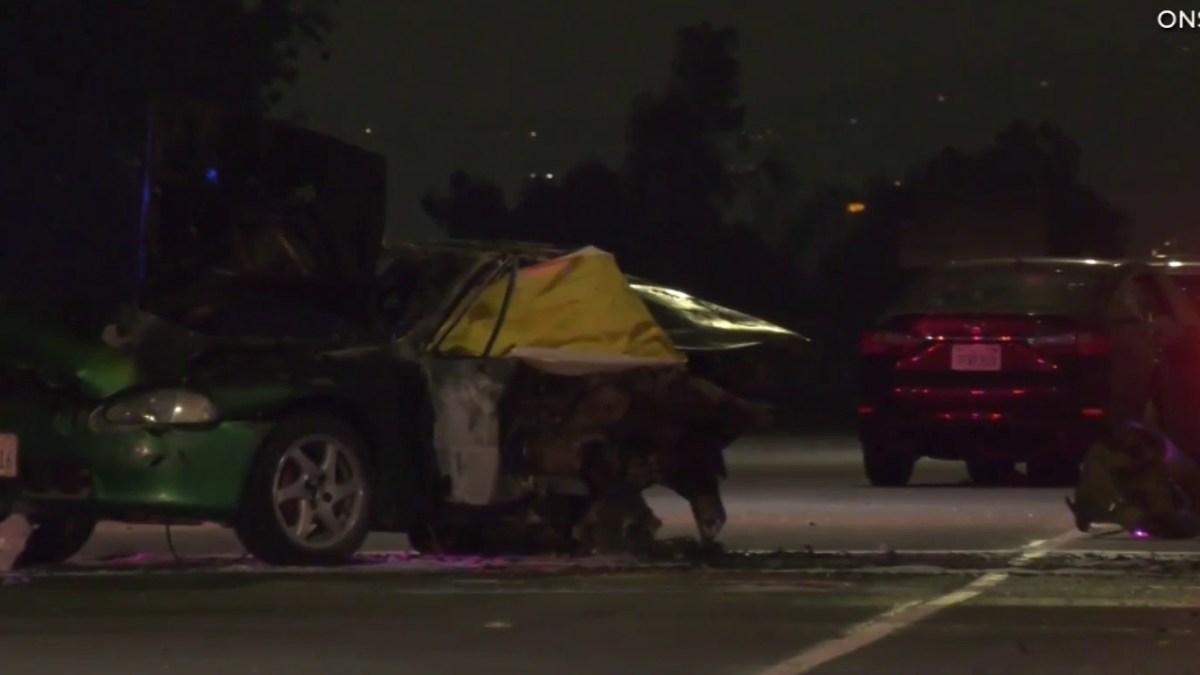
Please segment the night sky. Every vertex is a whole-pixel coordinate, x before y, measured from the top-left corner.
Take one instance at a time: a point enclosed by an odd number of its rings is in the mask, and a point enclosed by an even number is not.
[[[1200,29],[1162,30],[1155,17],[1165,6],[1143,0],[926,0],[902,3],[873,0],[743,0],[566,2],[559,0],[342,0],[330,62],[307,58],[281,113],[296,105],[305,111],[310,125],[388,154],[391,179],[390,233],[416,239],[439,235],[420,209],[418,199],[429,186],[443,186],[458,167],[495,179],[512,189],[530,172],[556,173],[591,155],[616,163],[622,157],[624,117],[635,92],[662,88],[672,54],[674,30],[698,21],[734,25],[740,33],[743,94],[751,134],[770,131],[807,186],[825,181],[856,184],[874,172],[899,178],[908,166],[927,159],[948,144],[975,150],[1014,117],[1046,118],[1059,125],[1082,145],[1084,179],[1135,218],[1137,244],[1146,246],[1167,236],[1188,238],[1200,248],[1200,207],[1193,198],[1200,171]]]

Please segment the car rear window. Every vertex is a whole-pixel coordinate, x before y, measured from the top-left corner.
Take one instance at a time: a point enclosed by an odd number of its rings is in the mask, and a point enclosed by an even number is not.
[[[915,280],[895,309],[899,311],[978,312],[1078,314],[1089,310],[1093,307],[1104,272],[1104,267],[1079,265],[1045,266],[1010,265],[951,268],[930,272]]]

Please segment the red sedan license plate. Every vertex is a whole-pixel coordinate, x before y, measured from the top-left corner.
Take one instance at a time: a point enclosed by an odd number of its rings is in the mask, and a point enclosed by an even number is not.
[[[0,478],[16,478],[18,475],[18,437],[14,434],[8,434],[0,433]]]
[[[1001,345],[985,344],[971,344],[969,345],[953,345],[951,353],[951,369],[957,371],[1001,371]]]

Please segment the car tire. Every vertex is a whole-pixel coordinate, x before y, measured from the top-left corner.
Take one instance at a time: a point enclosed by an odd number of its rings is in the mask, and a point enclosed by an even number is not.
[[[286,418],[276,426],[257,455],[246,484],[241,507],[234,524],[235,533],[248,552],[267,564],[285,566],[327,566],[349,563],[360,549],[371,528],[375,482],[367,446],[349,425],[334,416],[312,414]]]
[[[85,547],[93,533],[97,523],[96,519],[88,516],[55,516],[53,517],[31,517],[30,522],[33,528],[22,551],[14,563],[14,567],[21,568],[61,564],[71,559]]]
[[[871,485],[879,487],[902,487],[908,485],[910,481],[915,468],[916,458],[911,455],[890,447],[866,442],[863,446],[863,459],[865,473]]]

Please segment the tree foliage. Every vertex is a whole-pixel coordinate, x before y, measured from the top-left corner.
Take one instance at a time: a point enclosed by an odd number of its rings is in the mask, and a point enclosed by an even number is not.
[[[663,91],[638,94],[632,101],[626,125],[626,157],[618,170],[593,159],[578,164],[558,181],[532,179],[524,186],[514,206],[500,216],[500,189],[493,183],[453,176],[448,192],[430,191],[423,200],[423,209],[453,237],[532,240],[569,246],[593,244],[614,252],[628,271],[687,288],[711,298],[770,315],[785,307],[795,275],[785,253],[768,245],[757,230],[728,220],[725,212],[740,185],[728,168],[727,147],[742,136],[745,108],[739,100],[739,65],[735,56],[738,40],[734,29],[702,24],[682,28],[676,35],[674,58]],[[497,235],[496,223],[503,223],[504,235]]]
[[[1043,255],[1117,257],[1124,255],[1129,223],[1129,218],[1080,181],[1081,151],[1079,145],[1060,129],[1047,122],[1035,124],[1019,119],[996,134],[992,144],[974,153],[966,153],[950,148],[917,169],[906,188],[912,195],[910,212],[895,215],[908,220],[928,220],[953,209],[963,215],[960,227],[971,228],[971,214],[1009,217],[1014,229],[1025,226],[1042,228],[1046,244]]]
[[[204,0],[9,0],[0,30],[0,41],[6,76],[1,125],[10,144],[2,175],[5,185],[15,188],[8,195],[0,245],[0,260],[7,277],[74,280],[76,286],[102,285],[133,268],[124,261],[134,255],[141,155],[149,103],[155,97],[187,97],[234,109],[265,112],[278,97],[277,87],[295,80],[299,50],[309,43],[323,48],[323,41],[333,28],[327,0]],[[76,269],[70,276],[43,264],[48,256]],[[99,257],[110,265],[79,265],[86,256]]]

